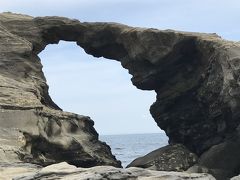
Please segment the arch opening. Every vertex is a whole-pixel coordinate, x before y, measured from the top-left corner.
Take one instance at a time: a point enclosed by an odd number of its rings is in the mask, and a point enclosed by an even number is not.
[[[52,44],[47,46],[46,49],[39,54],[43,65],[43,70],[47,80],[50,95],[56,104],[65,111],[67,111],[90,116],[95,121],[95,128],[100,135],[100,139],[107,142],[112,148],[113,153],[119,159],[123,161],[123,166],[138,156],[142,156],[149,152],[166,144],[168,139],[162,130],[161,131],[149,113],[149,107],[155,100],[155,91],[150,91],[146,92],[138,89],[132,85],[130,80],[131,76],[121,67],[120,62],[108,60],[104,58],[95,58],[85,53],[84,50],[72,42],[60,41],[59,44]],[[139,145],[138,143],[132,146],[121,144],[123,147],[117,147],[117,140],[125,139],[118,134],[144,134],[146,133],[161,133],[159,138],[155,136],[148,147],[144,144],[145,150],[137,151]],[[131,148],[135,155],[130,156],[128,161],[123,155],[122,151],[127,151],[127,147]],[[128,143],[134,143],[132,135]],[[117,134],[119,136],[106,136]],[[126,136],[124,136],[127,142]]]

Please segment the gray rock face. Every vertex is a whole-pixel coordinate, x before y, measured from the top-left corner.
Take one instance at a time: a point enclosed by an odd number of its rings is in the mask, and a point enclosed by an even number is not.
[[[197,162],[198,158],[195,154],[192,153],[182,145],[180,144],[176,144],[174,145],[170,145],[157,149],[142,157],[136,159],[127,166],[128,167],[140,167],[149,169],[153,170],[164,171],[184,171],[186,170]]]
[[[233,180],[240,180],[240,175],[239,175],[237,176],[236,176],[230,179]]]
[[[20,176],[24,176],[31,175],[36,172],[41,170],[42,168],[41,166],[33,165],[35,164],[25,163],[6,163],[0,162],[0,179],[3,180],[11,180],[15,177]]]
[[[150,108],[151,113],[160,128],[164,129],[169,138],[170,143],[178,143],[182,144],[191,151],[199,156],[212,147],[225,142],[235,136],[240,123],[240,116],[239,109],[240,103],[239,96],[240,43],[223,40],[215,34],[191,33],[168,30],[163,31],[155,29],[136,28],[114,23],[82,23],[78,21],[60,17],[33,17],[8,13],[1,13],[0,18],[0,95],[1,123],[1,131],[8,135],[1,134],[1,142],[0,152],[1,158],[11,161],[14,159],[28,161],[35,160],[41,164],[48,164],[61,161],[64,156],[68,162],[80,166],[103,164],[120,165],[111,154],[108,146],[98,141],[97,134],[93,127],[93,123],[88,117],[62,112],[58,106],[52,101],[48,93],[48,87],[42,70],[42,66],[38,55],[48,44],[57,43],[61,40],[74,41],[88,53],[96,57],[103,57],[120,61],[123,67],[127,69],[132,76],[132,82],[137,88],[145,90],[154,90],[157,94],[156,102]],[[220,156],[214,158],[216,164],[222,160]],[[83,162],[80,157],[85,157],[87,163]],[[69,161],[74,153],[74,162]],[[44,147],[51,147],[46,151]],[[59,156],[60,149],[63,154]],[[223,146],[227,150],[228,146]],[[234,156],[233,152],[230,159]]]
[[[123,67],[127,69],[132,76],[132,83],[139,88],[145,90],[155,90],[157,94],[157,101],[151,106],[151,113],[157,123],[168,135],[171,143],[182,143],[190,150],[198,154],[200,154],[212,146],[224,141],[225,137],[230,135],[237,129],[239,116],[238,110],[239,102],[236,97],[238,97],[238,77],[239,43],[229,42],[222,39],[214,34],[189,33],[173,31],[161,31],[154,29],[135,28],[119,24],[109,23],[80,23],[79,21],[55,17],[45,17],[43,18],[35,18],[32,22],[41,33],[41,41],[33,41],[33,54],[39,52],[44,48],[39,45],[39,42],[43,42],[42,46],[51,43],[56,43],[60,40],[75,41],[88,53],[96,57],[104,56],[103,57],[120,61]],[[49,106],[55,106],[47,100],[47,94],[44,93],[43,100]],[[34,37],[39,37],[35,32]],[[26,37],[31,40],[32,38]]]
[[[59,162],[66,161],[71,164],[82,167],[90,167],[98,165],[110,165],[120,167],[120,164],[111,153],[109,146],[103,143],[98,140],[98,135],[93,126],[94,122],[89,117],[61,111],[61,109],[53,102],[48,94],[48,87],[42,71],[42,66],[39,58],[38,58],[36,49],[42,48],[46,45],[42,37],[42,31],[35,23],[32,17],[28,16],[8,13],[4,13],[0,15],[0,37],[1,41],[0,46],[0,162],[12,163],[17,162],[29,162],[43,165],[47,165]]]
[[[8,179],[19,180],[39,180],[44,179],[53,180],[58,179],[79,180],[138,180],[158,180],[156,179],[179,180],[193,179],[200,180],[216,180],[211,175],[202,173],[191,173],[169,172],[146,170],[147,169],[135,168],[123,169],[117,168],[110,166],[99,166],[91,168],[77,168],[64,162],[63,163],[55,164],[42,168],[28,166],[22,167],[24,166],[19,166],[14,168],[12,167],[8,167],[4,169],[0,169],[2,173],[0,176],[4,176],[6,180]],[[11,172],[15,172],[15,174],[11,174]]]
[[[208,168],[208,172],[214,175],[219,180],[223,179],[223,180],[233,176],[239,174],[240,170],[240,160],[239,153],[240,145],[240,141],[239,137],[234,137],[220,144],[214,146],[204,153],[203,154],[199,160],[198,165]],[[218,160],[221,159],[221,161]]]
[[[43,165],[47,165],[59,162],[66,161],[77,166],[86,167],[91,167],[97,165],[107,165],[120,166],[120,163],[112,155],[109,147],[98,140],[98,135],[93,127],[93,122],[89,117],[81,116],[75,114],[59,111],[47,109],[38,110],[34,109],[30,110],[7,110],[3,109],[0,114],[0,122],[1,126],[0,131],[0,162],[29,162]]]

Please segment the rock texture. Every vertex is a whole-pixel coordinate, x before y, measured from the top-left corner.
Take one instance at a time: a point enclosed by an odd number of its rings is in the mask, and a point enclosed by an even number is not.
[[[40,180],[44,179],[53,180],[57,179],[78,180],[136,180],[158,180],[162,179],[177,180],[186,180],[190,179],[203,180],[216,180],[211,175],[204,173],[200,174],[190,173],[168,172],[147,170],[139,168],[133,168],[125,169],[115,168],[111,166],[99,166],[91,168],[77,168],[74,166],[68,164],[64,162],[63,163],[55,164],[42,168],[36,167],[34,168],[29,165],[24,167],[20,166],[14,168],[12,167],[8,167],[4,169],[0,169],[1,174],[5,179],[6,180],[10,179],[17,180]],[[15,174],[11,174],[12,171]]]
[[[35,164],[25,163],[6,163],[0,162],[0,180],[11,180],[15,177],[20,176],[24,176],[31,175],[36,172],[41,170],[42,168],[41,166],[33,165]]]
[[[81,116],[74,114],[46,109],[38,110],[34,109],[30,110],[7,110],[3,109],[0,114],[0,122],[1,126],[0,131],[1,132],[0,137],[1,146],[0,151],[0,161],[3,162],[20,162],[18,161],[30,162],[43,165],[47,165],[63,161],[66,161],[77,166],[86,167],[91,167],[97,165],[109,165],[120,166],[120,163],[112,155],[108,146],[98,140],[98,135],[93,127],[93,122],[89,117]]]
[[[231,180],[240,180],[240,175],[238,176],[234,176],[236,177],[231,178]]]
[[[128,167],[138,167],[161,171],[184,171],[195,164],[197,162],[198,158],[195,154],[192,153],[182,145],[180,144],[177,144],[173,145],[169,145],[158,149],[142,157],[140,157],[136,159],[127,166]]]
[[[182,144],[192,152],[200,156],[214,146],[218,145],[222,148],[221,152],[229,152],[228,148],[232,145],[219,145],[238,135],[240,113],[239,109],[240,103],[240,43],[223,40],[215,34],[191,33],[168,30],[163,31],[155,29],[137,28],[115,23],[83,23],[79,21],[61,17],[40,17],[34,18],[29,16],[7,13],[1,13],[0,18],[0,103],[1,131],[11,134],[6,137],[1,132],[1,154],[5,154],[8,160],[20,158],[25,161],[31,161],[35,160],[41,164],[46,164],[63,160],[62,158],[70,157],[64,160],[76,165],[86,166],[100,164],[120,165],[111,154],[108,146],[98,141],[97,134],[93,128],[93,122],[87,117],[62,112],[58,106],[52,101],[48,93],[48,87],[42,71],[42,66],[38,55],[48,44],[57,43],[61,40],[74,41],[88,53],[96,57],[103,57],[120,61],[123,67],[127,69],[132,76],[132,83],[138,88],[144,90],[154,90],[157,94],[156,102],[150,108],[151,113],[160,128],[164,129],[169,138],[169,142]],[[233,163],[230,171],[237,175],[239,173],[238,164]],[[223,160],[220,156],[214,156],[214,160],[216,164]],[[73,154],[77,162],[69,162]],[[230,153],[229,160],[234,157],[236,153]],[[208,168],[212,168],[211,163],[204,163]],[[85,157],[87,163],[82,162],[81,156]],[[61,150],[64,156],[57,153]],[[50,147],[47,151],[44,147]],[[19,147],[23,147],[21,152]],[[17,141],[18,136],[21,140]]]
[[[109,146],[103,143],[98,140],[98,135],[93,126],[94,122],[88,117],[62,111],[51,99],[48,94],[48,87],[42,71],[42,66],[40,60],[37,55],[41,46],[42,50],[46,44],[44,40],[41,28],[35,23],[33,17],[8,13],[4,13],[0,15],[0,110],[0,162],[12,163],[15,162],[29,162],[43,165],[47,165],[59,162],[66,161],[71,164],[82,167],[90,167],[98,165],[111,165],[120,167],[120,164],[111,153]]]
[[[214,146],[209,149],[209,150],[202,154],[201,158],[199,160],[198,165],[202,167],[206,167],[209,168],[207,172],[212,174],[219,180],[223,180],[233,176],[239,174],[240,170],[240,159],[239,155],[240,143],[240,138],[238,137],[234,137],[230,139],[229,139],[224,142]],[[202,172],[200,171],[192,171],[195,172]],[[221,161],[218,160],[221,159]]]

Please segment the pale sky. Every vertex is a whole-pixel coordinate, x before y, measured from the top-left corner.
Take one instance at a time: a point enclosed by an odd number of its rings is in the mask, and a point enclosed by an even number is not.
[[[86,54],[83,50],[74,43],[68,42],[61,42],[57,45],[48,45],[46,49],[40,54],[44,68],[45,75],[50,88],[50,93],[55,102],[62,108],[67,111],[90,116],[95,122],[95,127],[99,134],[149,133],[160,132],[149,112],[149,107],[155,100],[156,93],[152,91],[142,91],[135,88],[131,83],[129,74],[118,62],[101,58],[95,58]],[[237,0],[163,0],[81,0],[0,0],[0,11],[4,12],[8,11],[36,16],[63,16],[91,22],[99,21],[124,23],[132,26],[149,27],[163,29],[173,29],[187,31],[216,33],[225,38],[231,40],[240,41],[240,26],[239,22],[240,16],[240,1]]]

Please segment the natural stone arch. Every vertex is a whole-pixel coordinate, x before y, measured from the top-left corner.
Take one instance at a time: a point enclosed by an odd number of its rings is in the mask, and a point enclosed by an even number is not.
[[[82,23],[76,20],[71,20],[66,18],[52,17],[35,18],[11,14],[1,14],[1,24],[0,28],[3,46],[1,48],[1,75],[4,76],[1,83],[6,85],[1,88],[2,95],[0,101],[2,109],[49,109],[56,112],[52,109],[59,109],[51,100],[48,94],[48,90],[37,54],[44,49],[47,44],[56,43],[60,40],[74,41],[88,53],[97,57],[103,57],[120,61],[123,67],[129,70],[129,74],[133,75],[132,82],[138,88],[145,90],[155,90],[157,94],[157,101],[151,106],[151,113],[157,123],[168,135],[170,143],[180,143],[199,155],[214,145],[222,143],[234,137],[238,139],[239,113],[239,70],[240,44],[223,40],[218,36],[214,34],[188,33],[169,30],[162,31],[154,29],[136,28],[114,23]],[[216,164],[222,160],[218,156],[215,160]],[[239,167],[236,163],[233,167]],[[21,97],[18,91],[22,92]],[[230,156],[233,160],[236,157]],[[8,91],[3,89],[7,87]]]
[[[211,85],[208,84],[209,76],[206,68],[221,75],[222,73],[221,64],[217,61],[212,67],[212,59],[219,57],[221,52],[216,51],[217,47],[212,46],[212,39],[215,39],[216,46],[221,40],[215,34],[204,34],[177,32],[169,30],[165,31],[161,31],[154,29],[134,28],[120,24],[110,23],[81,23],[75,20],[53,17],[44,18],[35,18],[34,22],[41,31],[43,44],[56,43],[60,40],[71,41],[76,41],[87,53],[97,57],[103,57],[120,61],[123,67],[129,70],[129,73],[133,76],[132,82],[137,88],[145,90],[155,90],[157,94],[157,100],[151,108],[151,113],[160,127],[165,130],[169,137],[170,143],[182,143],[195,152],[199,154],[211,146],[222,141],[222,135],[226,132],[217,132],[217,125],[214,121],[215,115],[210,115],[209,108],[215,104],[221,109],[219,106],[221,87],[223,83],[223,78],[219,75]],[[203,128],[205,123],[211,118],[213,119],[208,122],[208,127]],[[222,124],[225,120],[223,116],[218,121]],[[36,52],[41,50],[39,47],[43,48],[43,46],[36,46]],[[206,98],[206,94],[210,94],[210,98]],[[221,113],[225,114],[226,111]]]
[[[130,79],[131,78],[126,69],[122,68],[120,62],[102,58],[97,58],[85,53],[83,49],[74,42],[65,41],[61,41],[57,44],[50,44],[42,51],[38,55],[41,59],[41,63],[43,66],[43,71],[49,86],[49,93],[54,102],[61,107],[64,111],[73,112],[90,116],[95,122],[95,128],[100,135],[104,135],[123,134],[128,133],[135,134],[163,132],[159,129],[149,112],[149,107],[155,99],[155,91],[149,91],[146,92],[138,89],[134,86],[132,86]],[[155,145],[156,149],[160,144],[160,142]],[[139,123],[139,127],[135,125]],[[149,148],[149,151],[154,149]]]

